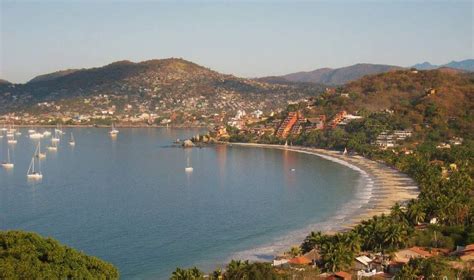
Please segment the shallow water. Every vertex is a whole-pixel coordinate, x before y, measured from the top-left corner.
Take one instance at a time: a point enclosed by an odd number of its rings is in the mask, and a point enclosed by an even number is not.
[[[201,131],[190,129],[170,129],[122,128],[116,140],[109,138],[108,129],[66,129],[57,152],[47,152],[47,158],[42,161],[43,180],[39,182],[27,182],[26,174],[36,141],[27,138],[25,129],[16,146],[8,145],[5,137],[1,140],[0,159],[4,158],[9,146],[16,166],[12,171],[0,170],[0,229],[22,229],[53,237],[68,245],[111,262],[119,268],[123,279],[167,279],[176,266],[186,267],[194,265],[210,270],[234,257],[267,259],[275,249],[299,242],[309,225],[324,225],[331,228],[329,218],[348,214],[343,211],[353,200],[362,181],[360,173],[348,167],[311,155],[279,150],[230,146],[215,146],[199,149],[183,149],[170,146],[175,139],[189,137]],[[71,148],[67,143],[72,130],[77,145]],[[194,170],[191,174],[184,172],[188,159]],[[49,144],[50,139],[42,139],[43,147]]]

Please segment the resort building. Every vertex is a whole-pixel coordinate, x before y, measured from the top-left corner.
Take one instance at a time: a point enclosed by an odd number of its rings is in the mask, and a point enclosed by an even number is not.
[[[306,127],[306,130],[311,131],[316,130],[320,130],[324,129],[326,120],[326,116],[325,115],[321,115],[318,117],[312,118],[308,118],[307,121],[309,123]]]
[[[283,121],[278,129],[276,133],[276,136],[280,138],[284,138],[288,137],[293,127],[298,121],[299,117],[299,113],[297,112],[290,112],[286,118]]]
[[[344,120],[344,118],[347,114],[347,112],[343,110],[336,114],[329,124],[329,127],[332,129],[336,128],[336,126]]]

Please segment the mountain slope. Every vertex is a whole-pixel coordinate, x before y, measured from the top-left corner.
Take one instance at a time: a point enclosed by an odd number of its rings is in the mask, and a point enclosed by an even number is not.
[[[68,116],[84,114],[91,115],[104,111],[114,112],[114,116],[133,116],[145,113],[167,118],[171,116],[182,115],[189,119],[197,119],[204,115],[226,112],[231,115],[240,109],[269,111],[285,107],[288,102],[319,93],[323,89],[315,85],[289,84],[285,85],[273,84],[222,74],[183,59],[170,58],[170,59],[151,60],[138,63],[127,61],[120,61],[101,67],[77,70],[68,73],[61,71],[54,75],[48,74],[26,84],[11,86],[0,86],[0,103],[8,105],[0,108],[0,112],[28,112],[36,114],[53,114],[50,108],[58,108],[56,115],[63,116],[68,112]],[[45,102],[49,104],[40,105]]]
[[[62,70],[47,74],[40,75],[35,77],[28,82],[28,83],[32,83],[51,80],[67,75],[68,75],[77,71],[79,70],[77,69],[68,69],[66,70]]]
[[[12,84],[8,81],[3,79],[0,79],[0,85],[5,85]]]
[[[324,68],[313,70],[315,71],[293,73],[281,76],[285,80],[295,82],[317,83],[331,85],[340,85],[360,78],[366,75],[376,74],[401,69],[401,67],[389,65],[373,64],[366,64],[362,63],[360,64],[356,64],[351,66],[333,69],[329,68]]]

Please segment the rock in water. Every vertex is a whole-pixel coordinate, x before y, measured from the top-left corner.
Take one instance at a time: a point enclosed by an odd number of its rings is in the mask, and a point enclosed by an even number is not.
[[[193,147],[195,146],[193,142],[192,141],[188,139],[189,140],[185,140],[183,143],[183,147]]]

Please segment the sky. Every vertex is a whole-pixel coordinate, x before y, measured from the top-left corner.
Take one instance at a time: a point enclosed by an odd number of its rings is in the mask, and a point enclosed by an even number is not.
[[[37,75],[65,69],[98,67],[120,60],[139,61],[172,57],[181,57],[220,72],[245,77],[255,77],[284,74],[326,67],[341,67],[359,63],[374,63],[407,66],[426,61],[437,64],[474,57],[473,38],[474,14],[474,1],[354,1],[311,1],[299,2],[291,1],[113,1],[109,0],[33,1],[14,1],[0,0],[0,78],[22,84]]]

